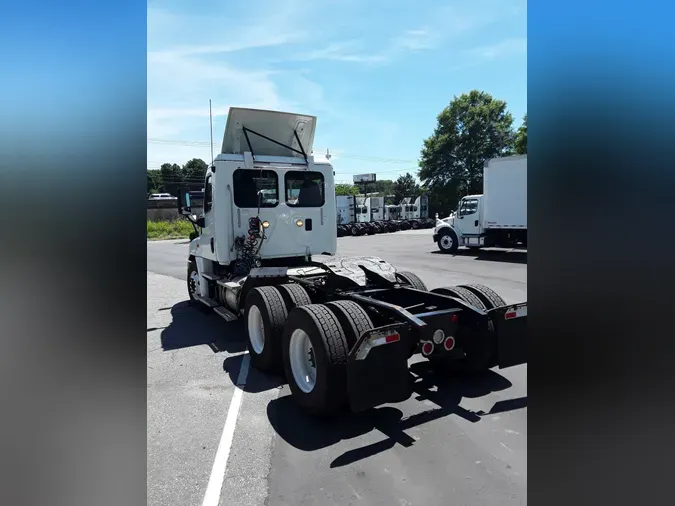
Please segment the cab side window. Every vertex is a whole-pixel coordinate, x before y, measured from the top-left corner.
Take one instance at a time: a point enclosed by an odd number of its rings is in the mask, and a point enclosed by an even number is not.
[[[478,199],[466,199],[468,200],[463,200],[460,206],[459,212],[459,216],[463,216],[470,215],[476,213],[478,205]]]

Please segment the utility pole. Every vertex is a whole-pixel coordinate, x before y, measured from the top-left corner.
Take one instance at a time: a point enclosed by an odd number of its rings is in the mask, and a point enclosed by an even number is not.
[[[212,167],[214,163],[213,148],[213,135],[212,116],[212,112],[211,99],[209,99],[209,108],[210,128],[210,139],[211,155],[212,161],[211,165]]]

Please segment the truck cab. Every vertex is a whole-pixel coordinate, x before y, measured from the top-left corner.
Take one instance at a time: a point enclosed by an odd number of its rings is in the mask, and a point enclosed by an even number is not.
[[[316,118],[311,116],[248,109],[230,108],[221,151],[205,174],[203,214],[199,219],[201,233],[189,244],[190,257],[200,264],[199,273],[231,272],[242,258],[249,254],[247,243],[253,223],[260,223],[262,232],[259,248],[255,251],[256,263],[262,265],[278,259],[308,259],[317,254],[334,254],[337,247],[335,194],[332,165],[326,160],[316,161],[311,154]]]
[[[401,205],[394,205],[390,204],[385,206],[384,219],[385,221],[396,220],[401,219],[402,207]]]
[[[472,248],[479,248],[485,246],[485,239],[483,227],[483,203],[484,199],[482,194],[464,196],[459,202],[457,209],[447,218],[437,220],[434,230],[434,242],[438,243],[440,249],[444,252],[454,252],[460,245]]]

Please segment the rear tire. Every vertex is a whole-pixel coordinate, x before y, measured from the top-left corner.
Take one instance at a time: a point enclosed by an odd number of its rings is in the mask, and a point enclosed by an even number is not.
[[[488,310],[498,307],[505,306],[507,302],[494,291],[488,287],[480,284],[468,284],[466,285],[459,285],[460,288],[464,288],[475,294],[484,304]]]
[[[485,371],[494,366],[496,351],[496,339],[494,334],[491,329],[475,330],[472,328],[465,328],[462,332],[485,332],[484,335],[469,336],[469,339],[463,339],[463,349],[466,355],[465,359],[448,361],[443,361],[444,367],[454,371],[461,372],[472,373]],[[478,309],[485,311],[489,309],[478,296],[466,288],[459,286],[436,288],[431,292],[455,297]]]
[[[428,289],[424,282],[415,274],[411,272],[405,271],[396,272],[396,277],[399,282],[410,286],[415,289],[424,291],[428,291]]]
[[[372,321],[364,309],[353,301],[342,300],[327,303],[326,306],[337,318],[344,331],[350,351],[356,343],[361,335],[366,331],[374,328]]]
[[[246,299],[245,318],[248,340],[247,346],[253,365],[261,371],[279,371],[281,364],[281,337],[288,314],[284,300],[279,290],[275,287],[264,286],[253,288],[249,293]]]
[[[480,310],[487,311],[488,307],[482,302],[482,300],[471,291],[466,288],[459,286],[453,286],[449,287],[445,287],[433,289],[432,292],[450,296],[458,298]]]
[[[312,304],[311,299],[307,291],[301,285],[293,283],[289,283],[277,287],[283,298],[288,314],[296,307]]]
[[[348,343],[343,329],[334,313],[324,305],[314,304],[295,308],[290,314],[283,335],[283,363],[286,375],[294,400],[303,408],[312,414],[321,415],[332,413],[345,405],[347,400],[346,365],[348,353]]]

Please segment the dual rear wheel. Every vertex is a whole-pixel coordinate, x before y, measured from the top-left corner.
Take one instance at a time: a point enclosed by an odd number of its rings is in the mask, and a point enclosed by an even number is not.
[[[347,403],[347,388],[346,365],[349,351],[364,332],[373,328],[373,323],[364,309],[353,301],[335,301],[324,304],[314,304],[306,290],[298,284],[257,287],[250,291],[246,300],[245,319],[249,338],[248,349],[254,366],[260,370],[285,374],[295,401],[306,410],[315,414],[326,414],[338,410]],[[491,331],[483,337],[467,341],[466,358],[444,365],[467,372],[474,372],[493,367],[496,354],[496,342]],[[483,311],[505,305],[504,300],[492,290],[482,285],[464,285],[435,289],[431,291],[457,298]],[[427,290],[426,286],[415,274],[408,272],[397,272],[398,281],[419,290]]]
[[[443,367],[451,370],[474,373],[484,371],[496,365],[497,361],[497,343],[493,328],[487,328],[464,341],[464,350],[466,357],[460,360],[440,361]],[[482,311],[488,311],[494,308],[506,305],[506,302],[495,292],[482,284],[468,284],[456,286],[446,287],[433,289],[432,292],[456,298]]]
[[[289,284],[276,287],[269,286],[253,288],[246,300],[245,319],[249,338],[248,349],[255,367],[263,371],[284,372],[295,400],[308,411],[317,414],[330,413],[344,406],[347,400],[346,363],[350,347],[354,345],[361,333],[374,327],[366,312],[356,303],[349,301],[338,301],[325,304],[313,304],[307,292],[299,285]]]

